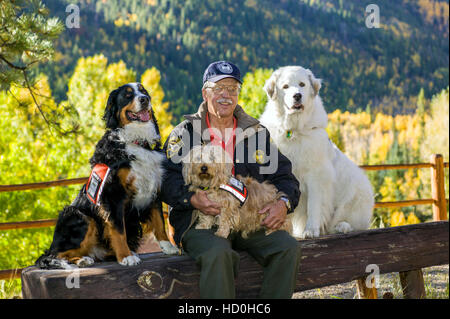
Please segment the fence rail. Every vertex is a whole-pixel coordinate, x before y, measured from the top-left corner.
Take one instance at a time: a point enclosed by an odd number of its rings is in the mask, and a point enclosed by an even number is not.
[[[83,177],[81,178],[67,179],[52,181],[36,183],[23,184],[11,185],[0,185],[0,192],[6,192],[21,191],[28,190],[41,189],[59,186],[66,186],[78,184],[82,184],[87,183],[88,177]]]
[[[433,213],[433,221],[447,220],[447,211],[448,199],[445,198],[445,178],[444,169],[449,167],[449,163],[443,161],[443,156],[440,154],[433,154],[430,159],[430,163],[396,164],[370,165],[361,165],[360,168],[369,171],[391,170],[398,169],[416,169],[431,168],[431,178],[432,198],[428,199],[416,199],[400,201],[382,202],[376,202],[373,208],[403,207],[419,205],[432,205]],[[83,184],[87,182],[88,177],[77,178],[37,183],[10,185],[0,185],[0,192],[8,192],[41,189],[60,186],[66,186],[78,184]],[[31,228],[37,228],[54,226],[56,223],[56,219],[41,220],[17,222],[0,223],[0,230],[22,229]],[[0,280],[20,278],[22,269],[9,269],[7,270],[0,270]]]

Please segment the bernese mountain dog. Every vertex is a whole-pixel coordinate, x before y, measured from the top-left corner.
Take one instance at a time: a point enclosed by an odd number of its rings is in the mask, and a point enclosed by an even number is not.
[[[158,195],[164,173],[163,166],[164,154],[161,149],[159,128],[152,108],[150,96],[141,83],[129,83],[118,88],[110,93],[103,118],[106,123],[107,130],[97,145],[90,162],[92,170],[88,181],[82,188],[73,203],[62,210],[58,217],[51,246],[36,262],[37,266],[44,269],[82,267],[91,265],[96,261],[101,261],[115,258],[120,265],[131,266],[141,263],[140,257],[134,252],[138,249],[142,236],[152,231],[165,254],[178,254],[178,249],[171,244],[166,233],[162,209],[162,203]]]

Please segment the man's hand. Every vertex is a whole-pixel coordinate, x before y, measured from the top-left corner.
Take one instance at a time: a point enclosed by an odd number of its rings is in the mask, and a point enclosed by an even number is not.
[[[190,201],[191,201],[192,206],[199,210],[203,213],[207,215],[210,215],[215,216],[221,213],[220,208],[221,208],[219,204],[215,202],[210,200],[207,196],[207,192],[205,191],[199,191],[192,196]]]
[[[286,219],[287,213],[287,208],[285,202],[279,199],[275,204],[268,205],[259,211],[258,214],[268,213],[268,215],[261,223],[262,226],[266,226],[270,229],[277,229],[281,227],[284,223]]]

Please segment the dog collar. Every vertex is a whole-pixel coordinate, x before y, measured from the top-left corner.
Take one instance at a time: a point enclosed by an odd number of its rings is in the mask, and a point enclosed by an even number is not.
[[[142,139],[140,140],[136,140],[131,143],[133,143],[139,146],[149,150],[154,150],[156,146],[156,143],[154,142],[150,145],[147,140],[142,140]]]

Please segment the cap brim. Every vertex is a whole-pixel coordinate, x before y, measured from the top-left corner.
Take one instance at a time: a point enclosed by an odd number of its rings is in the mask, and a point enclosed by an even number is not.
[[[240,80],[237,78],[231,75],[218,75],[213,77],[212,77],[207,80],[207,81],[215,83],[216,82],[225,78],[232,78],[236,80],[241,84],[242,84],[241,80]]]

